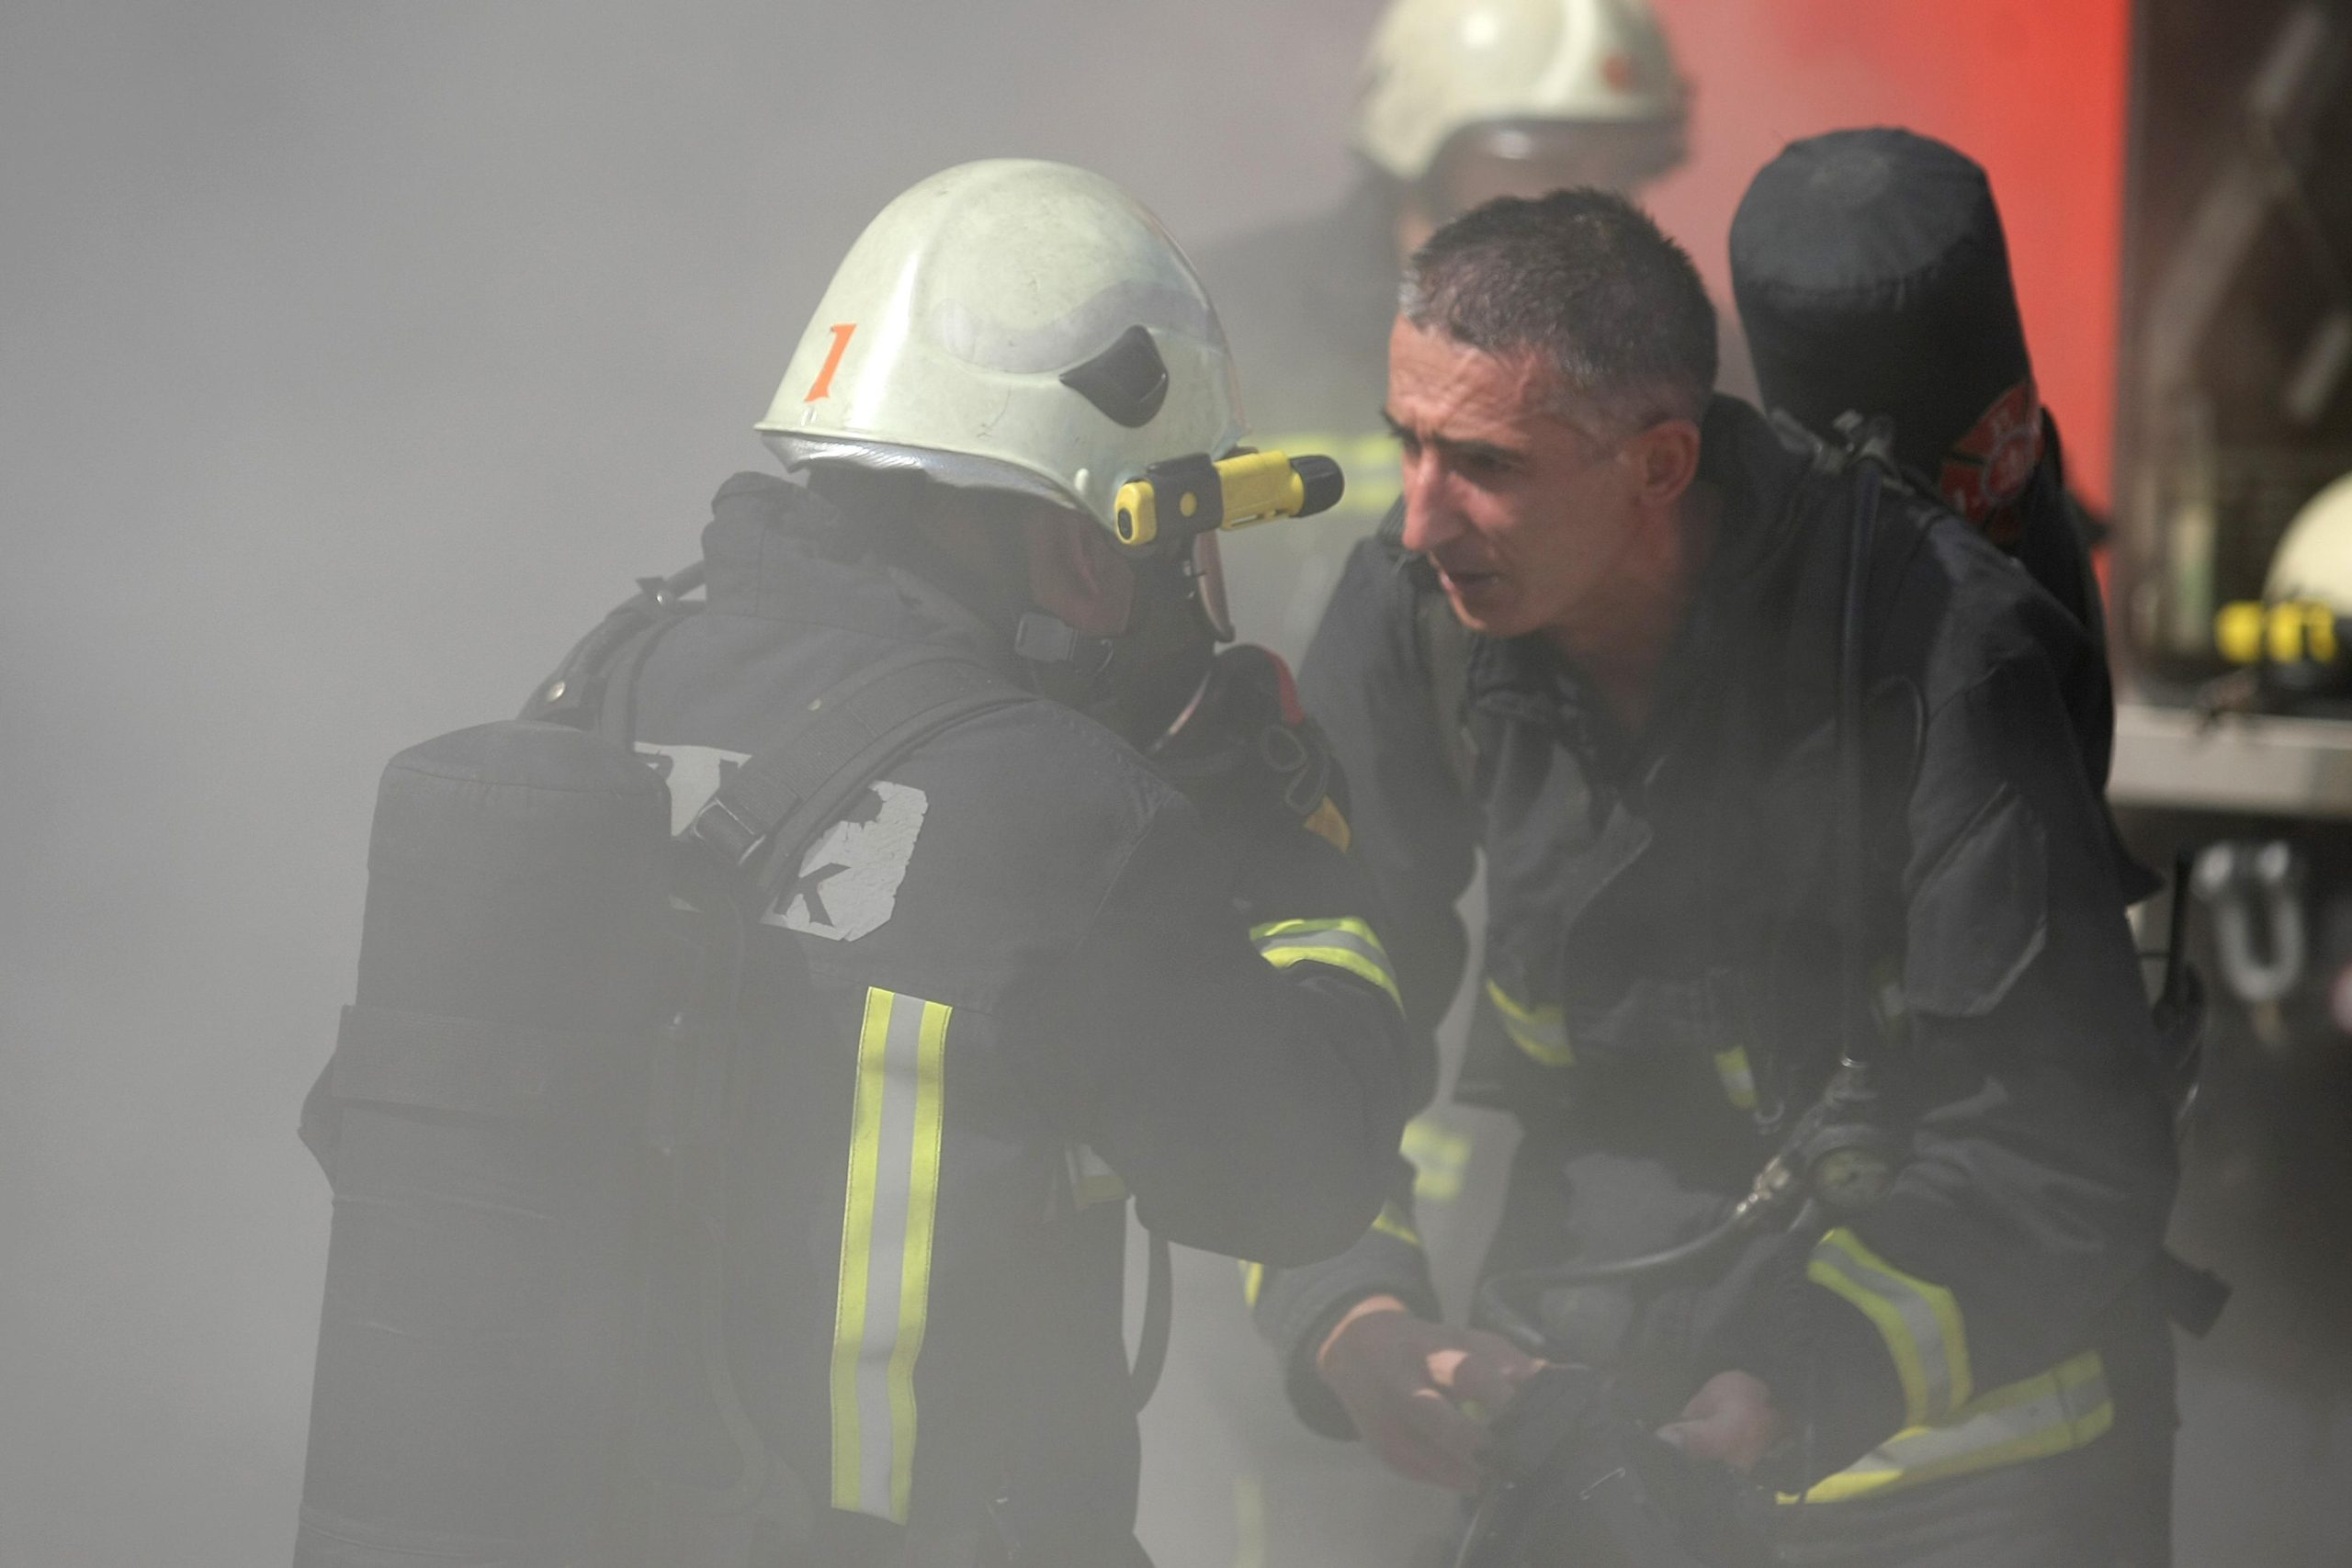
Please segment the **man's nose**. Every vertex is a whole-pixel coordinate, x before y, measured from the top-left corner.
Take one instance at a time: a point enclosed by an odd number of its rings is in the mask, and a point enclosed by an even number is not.
[[[1461,533],[1461,525],[1446,502],[1446,492],[1439,465],[1424,455],[1401,464],[1400,478],[1405,513],[1401,542],[1409,552],[1426,553],[1442,546]]]

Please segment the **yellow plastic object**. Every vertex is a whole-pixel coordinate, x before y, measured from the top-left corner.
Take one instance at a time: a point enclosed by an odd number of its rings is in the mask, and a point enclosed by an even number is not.
[[[1228,530],[1275,518],[1298,515],[1307,508],[1308,491],[1305,478],[1286,453],[1262,451],[1199,464],[1177,463],[1158,466],[1152,474],[1121,487],[1113,504],[1114,531],[1122,542],[1137,547],[1152,544],[1161,534],[1160,505],[1170,504],[1189,534],[1215,529]],[[1210,523],[1198,522],[1203,507],[1216,508],[1219,514]]]
[[[2267,609],[2260,602],[2239,601],[2225,605],[2214,617],[2214,636],[2216,649],[2223,659],[2235,665],[2249,665],[2261,662]]]
[[[1135,480],[1122,487],[1114,497],[1113,512],[1114,535],[1125,544],[1140,547],[1152,543],[1158,536],[1157,496],[1154,485],[1148,480]]]
[[[1226,459],[1217,465],[1225,497],[1225,516],[1218,526],[1229,529],[1277,517],[1295,515],[1306,506],[1306,482],[1287,455],[1276,451]]]
[[[2271,658],[2276,663],[2302,659],[2317,663],[2334,662],[2338,651],[2334,611],[2326,604],[2305,601],[2274,607],[2269,637]]]
[[[2342,650],[2333,606],[2308,599],[2271,604],[2245,601],[2227,604],[2215,616],[2214,632],[2216,649],[2228,661],[2239,665],[2335,662]]]

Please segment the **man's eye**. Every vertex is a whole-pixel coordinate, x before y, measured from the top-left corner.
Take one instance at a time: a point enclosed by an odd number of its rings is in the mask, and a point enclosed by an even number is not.
[[[1418,437],[1408,433],[1397,432],[1394,435],[1402,455],[1408,457],[1418,457],[1420,450],[1420,443]]]

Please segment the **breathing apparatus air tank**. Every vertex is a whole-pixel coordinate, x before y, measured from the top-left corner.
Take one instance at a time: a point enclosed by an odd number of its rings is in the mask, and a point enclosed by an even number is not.
[[[375,818],[355,1006],[345,1009],[335,1051],[304,1110],[303,1134],[331,1177],[335,1195],[296,1568],[503,1568],[589,1562],[607,1502],[636,1310],[628,1250],[645,1106],[647,1048],[674,987],[662,972],[670,804],[664,782],[618,746],[560,725],[511,722],[460,730],[401,752],[386,768]]]

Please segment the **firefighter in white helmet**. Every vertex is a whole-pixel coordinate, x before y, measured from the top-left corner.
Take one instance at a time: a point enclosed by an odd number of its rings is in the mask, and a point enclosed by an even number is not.
[[[1683,161],[1688,91],[1647,0],[1398,0],[1383,17],[1364,63],[1352,143],[1359,153],[1401,186],[1397,232],[1399,256],[1416,247],[1440,221],[1490,197],[1586,185],[1629,192],[1658,177]]]
[[[1055,164],[998,160],[947,170],[890,202],[842,262],[758,429],[805,484],[739,474],[719,491],[705,542],[709,605],[669,628],[602,702],[633,706],[635,745],[668,758],[676,814],[700,825],[786,718],[847,705],[881,735],[944,695],[978,705],[883,762],[860,806],[785,869],[752,932],[754,976],[808,964],[819,1006],[767,1023],[797,1086],[765,1203],[790,1254],[775,1263],[762,1342],[739,1346],[745,1411],[810,1501],[778,1562],[982,1565],[1133,1564],[1138,1437],[1120,1317],[1127,1198],[1158,1234],[1191,1247],[1268,1260],[1330,1255],[1361,1235],[1398,1171],[1398,1129],[1430,1076],[1408,1042],[1319,739],[1300,718],[1281,669],[1254,649],[1218,654],[1207,540],[1219,525],[1328,505],[1337,477],[1325,466],[1250,452],[1218,318],[1183,256],[1152,216],[1109,180]]]

